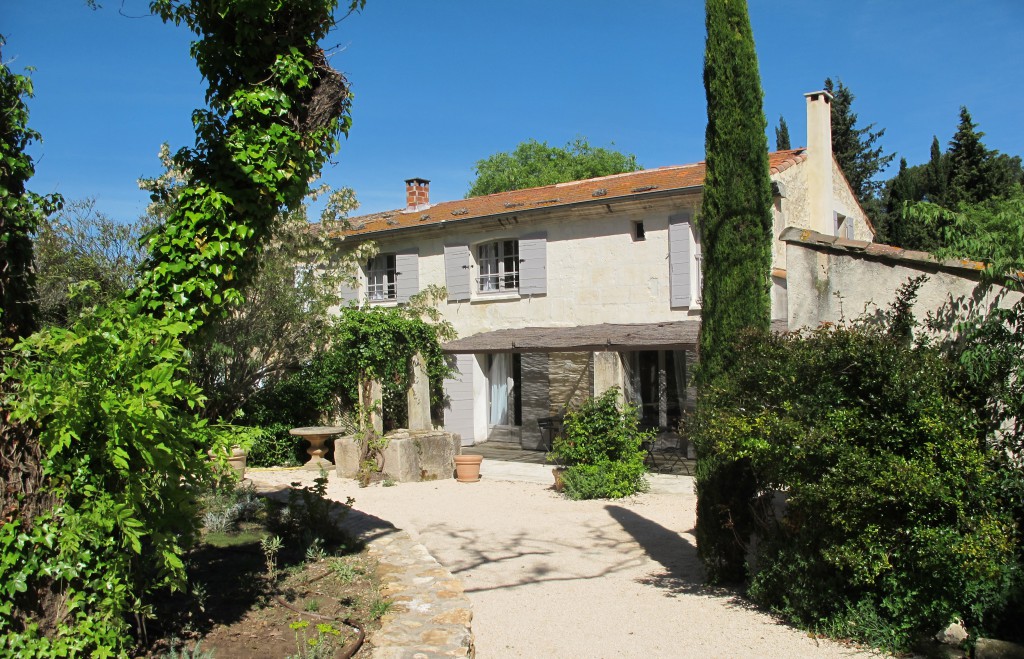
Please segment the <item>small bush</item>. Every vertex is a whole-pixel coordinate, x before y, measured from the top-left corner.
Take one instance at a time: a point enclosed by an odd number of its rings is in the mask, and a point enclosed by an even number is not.
[[[247,465],[255,467],[296,466],[301,465],[300,459],[302,442],[288,432],[293,426],[281,423],[274,423],[266,427],[262,428],[260,433],[255,439],[248,453],[247,460]]]
[[[563,478],[566,494],[573,499],[618,498],[646,490],[643,443],[653,438],[653,433],[639,431],[639,413],[635,406],[626,404],[619,410],[619,391],[613,388],[607,391],[600,397],[587,399],[579,409],[568,413],[565,418],[562,435],[555,439],[549,458],[567,466]]]

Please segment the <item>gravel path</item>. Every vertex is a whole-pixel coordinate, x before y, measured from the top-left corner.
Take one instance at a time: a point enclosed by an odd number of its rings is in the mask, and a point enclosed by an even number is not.
[[[328,492],[335,501],[354,496],[357,509],[394,523],[425,545],[437,560],[463,581],[474,611],[473,628],[479,658],[530,657],[586,658],[623,657],[830,657],[864,655],[834,642],[813,639],[755,610],[732,593],[704,588],[694,540],[695,499],[690,482],[677,480],[670,487],[625,500],[571,502],[541,483],[501,481],[486,477],[473,485],[446,481],[360,488],[352,481],[331,475]],[[283,485],[295,480],[312,481],[314,473],[290,470],[253,470],[249,475],[260,484]]]

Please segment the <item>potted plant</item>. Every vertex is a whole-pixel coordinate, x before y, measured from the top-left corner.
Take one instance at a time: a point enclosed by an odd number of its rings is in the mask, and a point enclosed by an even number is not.
[[[211,428],[214,438],[213,447],[208,451],[208,455],[218,471],[225,473],[229,470],[234,474],[238,481],[244,480],[248,452],[256,440],[263,432],[261,428],[240,426],[228,424],[219,424]]]

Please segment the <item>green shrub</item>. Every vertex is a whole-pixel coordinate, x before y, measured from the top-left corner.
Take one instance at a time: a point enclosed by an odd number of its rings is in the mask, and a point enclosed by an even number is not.
[[[555,439],[549,458],[568,467],[563,475],[567,495],[574,499],[618,498],[646,490],[643,442],[653,438],[653,433],[639,431],[639,414],[636,406],[626,404],[619,408],[619,390],[612,388],[599,397],[587,399],[578,410],[570,411],[565,417],[562,434]]]
[[[298,466],[305,454],[297,438],[289,433],[290,429],[297,426],[279,423],[273,423],[267,427],[263,428],[253,443],[247,457],[247,465],[255,467]]]
[[[1014,579],[1017,538],[1012,518],[1002,509],[975,413],[958,399],[956,370],[936,349],[912,346],[883,328],[839,326],[786,337],[749,334],[738,347],[744,358],[717,387],[704,392],[694,432],[698,451],[698,549],[713,580],[749,576],[751,597],[804,626],[903,650],[918,637],[936,631],[957,616],[974,629],[984,629],[1004,606]]]
[[[642,461],[638,464],[634,462],[604,462],[592,465],[575,465],[568,468],[562,474],[564,489],[567,496],[574,500],[605,498],[620,498],[648,490],[649,485],[644,477],[645,469]]]
[[[4,559],[0,564],[0,645],[18,655],[120,652],[125,650],[129,614],[145,616],[157,592],[184,586],[183,556],[196,532],[195,487],[210,480],[205,451],[212,441],[210,428],[195,414],[203,399],[196,386],[188,382],[187,353],[179,339],[189,329],[185,323],[130,313],[125,303],[117,300],[106,307],[86,312],[69,328],[48,328],[20,342],[3,377],[13,384],[13,395],[2,403],[14,421],[38,427],[47,487],[58,503],[51,512],[36,518],[30,531],[16,522],[0,526],[0,546]],[[63,593],[59,611],[36,611],[39,592],[53,589]],[[47,629],[31,621],[56,621]]]

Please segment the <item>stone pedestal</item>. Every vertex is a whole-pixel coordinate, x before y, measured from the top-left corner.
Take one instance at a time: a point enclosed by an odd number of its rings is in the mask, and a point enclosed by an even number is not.
[[[310,445],[306,452],[310,455],[310,460],[304,465],[304,469],[318,472],[321,468],[328,470],[334,466],[330,461],[323,457],[327,453],[326,440],[331,437],[346,431],[345,427],[323,426],[317,427],[292,428],[289,433],[308,441]]]
[[[453,478],[455,465],[454,458],[460,451],[460,439],[457,435],[440,431],[414,431],[399,429],[387,434],[388,444],[383,453],[384,461],[383,472],[397,482],[413,482]],[[354,478],[358,472],[360,452],[358,441],[351,435],[335,440],[335,461],[338,475],[347,478]]]

